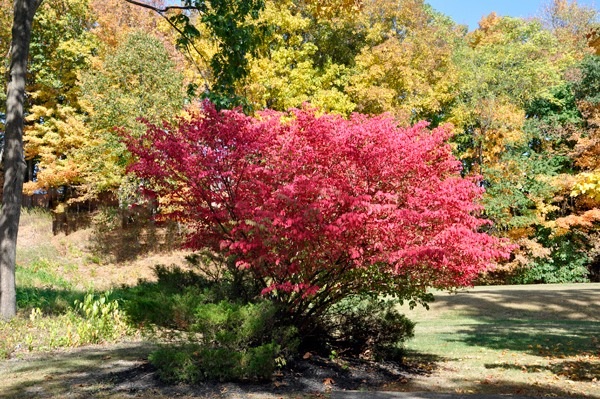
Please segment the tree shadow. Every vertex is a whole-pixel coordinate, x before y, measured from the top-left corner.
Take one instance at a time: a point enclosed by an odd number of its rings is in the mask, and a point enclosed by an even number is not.
[[[55,315],[63,314],[73,307],[75,300],[83,301],[86,292],[79,290],[60,289],[48,287],[43,288],[27,286],[17,286],[17,294],[18,308],[20,313],[27,313],[34,308],[39,308],[44,314]]]
[[[468,294],[464,292],[449,296],[436,295],[436,305],[459,312],[472,319],[473,323],[466,324],[447,340],[461,340],[470,345],[492,349],[525,352],[531,355],[542,356],[571,356],[583,352],[595,353],[600,347],[594,334],[600,333],[600,284],[582,284],[580,285],[569,285],[564,288],[559,285],[539,287],[533,290],[527,286],[521,286],[509,289],[478,287]]]
[[[600,284],[579,284],[557,285],[552,284],[541,286],[487,287],[478,287],[467,292],[461,292],[452,295],[436,294],[434,306],[442,306],[454,310],[458,310],[467,315],[476,318],[489,319],[491,315],[496,319],[529,320],[575,320],[600,322]]]
[[[88,397],[95,392],[111,385],[114,373],[144,363],[148,355],[156,347],[146,342],[119,344],[111,347],[97,346],[74,349],[70,349],[68,353],[53,352],[40,355],[30,356],[26,359],[14,359],[0,363],[0,374],[11,375],[11,379],[6,380],[0,389],[0,397],[41,397],[50,395],[56,397]]]
[[[600,331],[600,322],[556,321],[543,321],[531,322],[516,320],[496,320],[483,324],[474,324],[457,331],[458,339],[470,345],[497,350],[503,350],[524,353],[534,356],[548,357],[572,356],[583,353],[595,353],[597,349],[593,334]]]
[[[579,359],[575,360],[569,359],[563,361],[552,363],[548,365],[530,364],[517,365],[515,364],[486,364],[485,367],[489,369],[510,369],[522,371],[523,373],[532,374],[539,373],[543,371],[548,371],[555,375],[560,376],[573,381],[593,381],[600,378],[600,364],[598,361]]]
[[[498,378],[485,379],[485,376],[482,376],[482,380],[477,382],[473,381],[466,383],[458,379],[454,382],[461,384],[461,393],[476,392],[484,393],[488,391],[485,387],[489,387],[489,392],[495,392],[499,395],[518,395],[517,398],[532,397],[570,397],[591,397],[586,394],[570,389],[542,382],[529,384]],[[499,398],[504,396],[495,396]]]
[[[436,294],[435,307],[446,312],[457,312],[467,321],[442,339],[448,342],[461,342],[471,347],[498,351],[496,362],[483,365],[486,369],[509,370],[519,370],[529,374],[542,372],[572,381],[593,382],[600,379],[600,344],[596,335],[600,335],[600,284],[558,285],[531,288],[527,286],[511,287],[477,287],[469,293],[462,292],[455,295]],[[512,394],[566,395],[562,388],[555,389],[550,386],[519,385],[509,380],[493,381],[495,387]],[[534,356],[524,361],[520,355]],[[537,364],[543,359],[544,365]]]

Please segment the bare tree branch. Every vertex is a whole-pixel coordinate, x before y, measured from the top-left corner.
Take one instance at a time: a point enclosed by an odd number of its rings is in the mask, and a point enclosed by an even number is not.
[[[145,3],[140,2],[133,0],[123,0],[125,1],[131,4],[132,4],[152,10],[158,13],[165,13],[169,11],[170,10],[199,10],[199,8],[194,6],[167,6],[162,8],[153,6]]]
[[[203,55],[196,47],[192,40],[189,39],[184,32],[175,25],[164,13],[170,10],[195,10],[199,11],[199,7],[189,6],[169,6],[162,8],[152,6],[148,4],[139,2],[134,0],[123,0],[129,3],[155,11],[157,13],[165,19],[173,29],[177,31],[180,35],[188,40],[185,46],[185,48],[193,65],[195,66],[205,83],[205,88],[208,89],[209,85],[208,80],[204,73],[195,61],[191,55],[190,46],[192,47],[206,65],[208,64]]]

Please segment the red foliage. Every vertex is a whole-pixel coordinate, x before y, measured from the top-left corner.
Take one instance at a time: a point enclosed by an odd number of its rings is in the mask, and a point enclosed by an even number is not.
[[[127,136],[127,146],[138,160],[129,169],[148,182],[149,192],[162,198],[164,216],[185,222],[192,227],[188,248],[209,248],[237,256],[238,266],[249,268],[265,285],[264,293],[275,290],[271,295],[286,296],[288,304],[297,304],[310,295],[327,301],[353,293],[373,291],[389,294],[429,286],[443,288],[467,285],[499,257],[508,257],[511,247],[499,240],[477,230],[488,222],[477,217],[481,207],[475,204],[482,191],[472,179],[460,178],[460,165],[445,142],[450,128],[426,129],[427,123],[421,122],[410,128],[400,128],[387,116],[354,115],[349,121],[334,115],[317,116],[312,109],[292,109],[288,115],[266,110],[254,118],[232,111],[218,112],[206,102],[204,112],[188,121],[181,119],[177,125],[152,126],[139,141]]]

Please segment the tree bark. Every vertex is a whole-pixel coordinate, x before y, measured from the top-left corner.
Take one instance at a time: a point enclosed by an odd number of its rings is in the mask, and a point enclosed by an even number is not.
[[[13,0],[14,17],[12,31],[12,45],[10,69],[7,87],[6,114],[6,119],[4,139],[4,181],[1,212],[0,217],[0,317],[6,320],[10,319],[16,315],[15,263],[16,255],[16,247],[22,200],[23,183],[26,165],[23,155],[23,107],[30,41],[33,18],[42,0]]]

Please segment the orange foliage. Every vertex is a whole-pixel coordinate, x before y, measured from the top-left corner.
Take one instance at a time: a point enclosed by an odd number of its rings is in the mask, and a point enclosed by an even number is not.
[[[576,226],[580,227],[589,228],[593,228],[593,222],[600,221],[600,209],[595,208],[590,210],[589,210],[580,215],[573,214],[562,218],[560,218],[555,221],[557,226],[564,229],[569,229]]]
[[[114,50],[133,30],[155,31],[157,27],[160,16],[150,10],[130,4],[122,0],[92,0],[90,5],[96,15],[97,23],[94,32],[102,43],[109,49]],[[153,0],[146,3],[156,6],[162,6],[164,2],[161,0]]]

